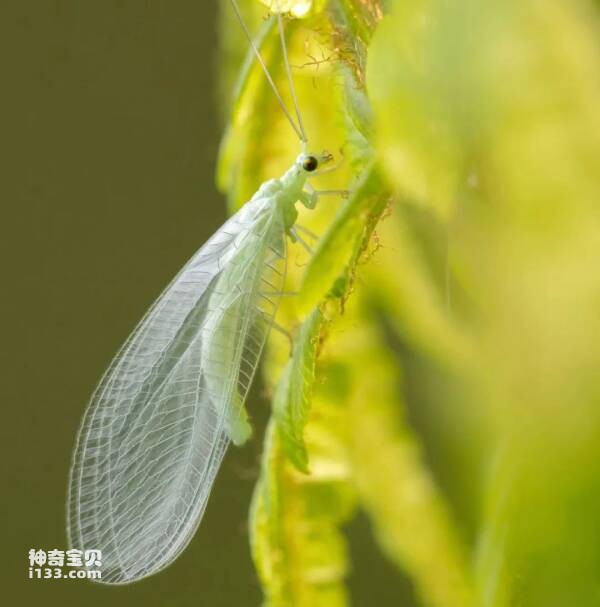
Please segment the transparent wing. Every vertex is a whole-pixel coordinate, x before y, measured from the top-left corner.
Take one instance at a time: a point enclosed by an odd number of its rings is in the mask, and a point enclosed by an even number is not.
[[[68,506],[68,529],[70,546],[79,550],[97,549],[102,550],[102,583],[128,583],[152,574],[170,564],[189,542],[199,523],[216,474],[231,437],[239,443],[247,437],[244,402],[276,310],[285,275],[285,239],[282,218],[269,199],[256,199],[243,206],[193,257],[153,305],[116,356],[98,386],[85,413],[76,444],[70,478]]]

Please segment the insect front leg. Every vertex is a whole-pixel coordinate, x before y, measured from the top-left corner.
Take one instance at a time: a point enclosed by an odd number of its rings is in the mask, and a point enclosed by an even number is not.
[[[318,190],[314,188],[311,184],[306,184],[308,191],[309,195],[316,199],[317,202],[321,196],[334,195],[338,195],[343,198],[347,198],[351,195],[352,191],[345,189],[338,189]]]
[[[351,195],[352,191],[345,189],[338,189],[318,190],[314,188],[311,184],[307,183],[306,186],[305,196],[313,206],[308,206],[306,202],[304,202],[304,198],[301,198],[301,200],[307,207],[311,209],[315,206],[318,201],[322,196],[335,195],[339,196],[343,198],[347,198]]]
[[[315,208],[319,197],[316,191],[312,187],[307,185],[310,189],[302,191],[299,195],[299,200],[306,208],[311,210]]]

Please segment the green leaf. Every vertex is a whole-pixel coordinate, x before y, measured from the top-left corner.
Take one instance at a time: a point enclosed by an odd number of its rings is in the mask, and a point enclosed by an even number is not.
[[[320,240],[303,278],[297,304],[301,314],[312,309],[329,294],[338,297],[340,292],[347,293],[351,286],[354,268],[361,254],[366,248],[376,223],[387,206],[389,198],[384,185],[375,166],[371,166],[365,172],[360,182],[350,197],[341,208],[328,230]]]
[[[353,0],[333,0],[329,5],[333,31],[333,40],[339,59],[339,71],[343,81],[341,109],[346,123],[347,140],[346,145],[350,150],[350,155],[354,170],[359,173],[372,159],[370,140],[373,134],[373,114],[365,86],[366,80],[367,46],[383,13],[378,0],[364,0],[360,3]]]
[[[315,380],[315,367],[318,350],[320,333],[324,319],[320,309],[316,308],[303,323],[294,342],[293,353],[282,374],[273,398],[273,411],[279,428],[283,449],[289,459],[301,472],[308,473],[308,458],[304,438],[304,431],[310,409],[313,385]]]
[[[326,452],[331,457],[338,448],[339,437],[329,432],[325,451],[320,453],[321,463],[315,466],[310,477],[300,474],[292,467],[283,451],[282,440],[277,424],[272,420],[269,425],[264,448],[260,478],[255,490],[250,516],[250,530],[252,554],[265,595],[265,607],[346,607],[347,597],[343,582],[348,570],[348,551],[340,527],[352,514],[355,502],[355,493],[347,478],[331,477],[328,471],[332,468],[321,465]]]

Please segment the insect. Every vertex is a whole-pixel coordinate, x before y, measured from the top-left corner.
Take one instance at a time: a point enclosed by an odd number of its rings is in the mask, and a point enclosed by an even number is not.
[[[296,114],[296,122],[288,110],[242,18],[236,0],[230,2],[282,108],[300,140],[303,150],[283,177],[265,182],[251,199],[200,248],[151,307],[114,358],[91,398],[78,433],[70,475],[68,505],[68,533],[70,546],[81,550],[96,549],[102,550],[102,583],[126,584],[154,574],[169,565],[188,544],[200,522],[217,472],[230,441],[239,446],[249,438],[251,430],[244,404],[285,285],[287,238],[303,243],[296,224],[298,202],[312,210],[321,194],[307,183],[331,157],[325,153],[310,153],[296,99],[286,48],[281,14],[276,15],[285,65]]]

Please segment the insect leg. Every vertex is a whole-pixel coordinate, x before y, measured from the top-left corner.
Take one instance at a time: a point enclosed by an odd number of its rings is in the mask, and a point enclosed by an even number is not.
[[[285,336],[289,341],[290,347],[290,354],[293,348],[293,337],[289,331],[282,326],[277,323],[271,316],[261,310],[260,312],[263,316],[271,325],[271,327],[281,334]]]
[[[315,233],[307,228],[297,223],[293,226],[297,229],[296,230],[315,240],[318,240],[319,236]]]
[[[290,232],[297,242],[299,242],[307,252],[311,255],[313,254],[313,251],[306,241],[299,235],[296,229],[296,227],[295,227],[290,230]]]
[[[268,292],[259,292],[259,296],[260,295],[264,297],[272,296],[285,297],[297,296],[299,292],[295,291],[295,292],[291,291],[271,292],[266,291]]]
[[[316,203],[321,196],[332,195],[338,195],[344,198],[348,198],[351,193],[351,190],[340,189],[322,190],[317,190],[310,184],[306,184],[307,191],[302,193],[306,195],[299,198],[307,208],[312,209],[316,204]]]
[[[315,208],[318,201],[318,196],[313,188],[311,187],[304,191],[299,194],[299,200],[306,208],[311,210]]]
[[[313,190],[313,193],[318,197],[329,195],[338,195],[344,198],[348,198],[352,192],[351,190],[339,189],[333,189],[331,190]]]

